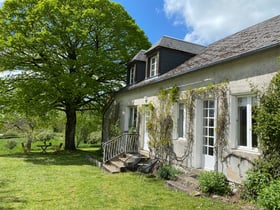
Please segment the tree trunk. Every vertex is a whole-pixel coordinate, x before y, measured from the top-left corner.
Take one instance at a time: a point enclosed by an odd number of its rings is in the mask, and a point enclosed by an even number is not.
[[[76,122],[76,110],[70,106],[66,107],[66,112],[65,110],[66,116],[66,121],[65,138],[65,150],[72,151],[76,150],[75,141]]]

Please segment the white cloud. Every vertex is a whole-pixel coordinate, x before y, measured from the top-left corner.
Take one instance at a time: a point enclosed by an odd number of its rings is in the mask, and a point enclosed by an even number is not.
[[[174,24],[181,24],[189,30],[185,37],[185,40],[192,42],[203,44],[209,44],[231,34],[232,34],[245,28],[280,14],[279,0],[203,0],[164,0],[164,10],[168,18],[172,18],[174,20]]]

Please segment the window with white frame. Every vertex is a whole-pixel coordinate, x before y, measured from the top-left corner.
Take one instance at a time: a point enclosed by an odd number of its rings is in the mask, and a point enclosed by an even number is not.
[[[137,107],[130,107],[129,110],[129,130],[133,129],[131,130],[135,131],[137,123]]]
[[[187,116],[186,109],[186,105],[182,103],[181,102],[178,106],[178,115],[177,132],[178,138],[186,138],[186,126]]]
[[[149,70],[150,72],[149,76],[152,77],[156,76],[157,61],[157,57],[155,56],[154,56],[150,58],[150,66]]]
[[[216,127],[215,123],[216,119],[215,112],[216,108],[215,107],[215,101],[213,100],[206,100],[204,101],[203,102],[203,154],[211,156],[214,156],[215,138],[215,131]]]
[[[129,84],[131,84],[135,83],[135,66],[134,66],[130,68],[130,70],[129,74],[130,72],[129,77],[130,75],[129,80]]]
[[[248,96],[244,97],[238,97],[238,121],[237,119],[238,125],[237,124],[238,132],[238,147],[241,148],[252,150],[256,149],[258,145],[257,137],[255,133],[254,135],[253,128],[253,124],[254,122],[252,116],[252,112],[254,104],[256,101],[256,97]]]

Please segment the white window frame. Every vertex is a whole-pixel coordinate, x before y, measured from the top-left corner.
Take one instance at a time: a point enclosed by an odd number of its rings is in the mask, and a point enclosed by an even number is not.
[[[203,147],[202,151],[204,155],[215,156],[216,133],[216,129],[217,117],[216,112],[217,114],[217,107],[216,109],[217,104],[216,100],[212,99],[206,99],[202,101],[203,103],[202,107],[203,105],[202,118],[203,116],[202,125],[202,130],[203,128],[202,135],[202,139],[203,137],[202,143],[203,141]],[[213,106],[209,106],[210,103],[213,103]],[[213,139],[213,142],[210,143],[210,139]],[[212,122],[211,126],[210,123],[210,122]],[[205,107],[205,103],[207,103],[206,105]],[[212,132],[209,131],[211,130]],[[205,123],[206,121],[206,125]]]
[[[129,83],[130,84],[134,84],[135,82],[135,66],[132,66],[130,69],[129,76],[130,74]]]
[[[177,130],[176,130],[177,138],[182,140],[186,140],[187,137],[187,108],[186,108],[186,104],[183,103],[178,103],[178,112],[177,113],[178,113],[178,117],[177,117]],[[180,126],[180,110],[183,110],[183,113],[182,113],[182,125]],[[179,125],[180,127],[182,126],[181,130],[182,130],[182,136],[179,134]]]
[[[149,77],[153,77],[156,76],[157,72],[157,56],[154,56],[150,58],[150,64],[149,73]]]
[[[238,149],[243,150],[258,152],[258,147],[253,147],[252,142],[253,144],[253,138],[252,140],[253,135],[253,131],[252,133],[253,127],[252,108],[254,103],[256,102],[256,97],[252,95],[246,95],[244,96],[238,96],[237,99],[237,122],[236,126],[237,136],[237,143],[236,141],[237,147]],[[239,108],[242,104],[244,108],[244,103],[240,104],[240,99],[246,99],[245,105],[246,109],[246,146],[244,145],[240,145],[240,117]]]
[[[128,126],[129,130],[133,128],[136,129],[137,125],[137,115],[138,115],[137,111],[137,107],[135,106],[130,106],[129,109],[129,119]]]

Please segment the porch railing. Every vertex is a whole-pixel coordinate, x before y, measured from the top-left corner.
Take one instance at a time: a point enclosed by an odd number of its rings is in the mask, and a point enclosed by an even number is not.
[[[128,153],[138,152],[138,134],[123,134],[123,135],[116,137],[116,138],[109,141],[105,142],[102,144],[103,152],[103,163],[104,163],[116,157],[121,154]]]

